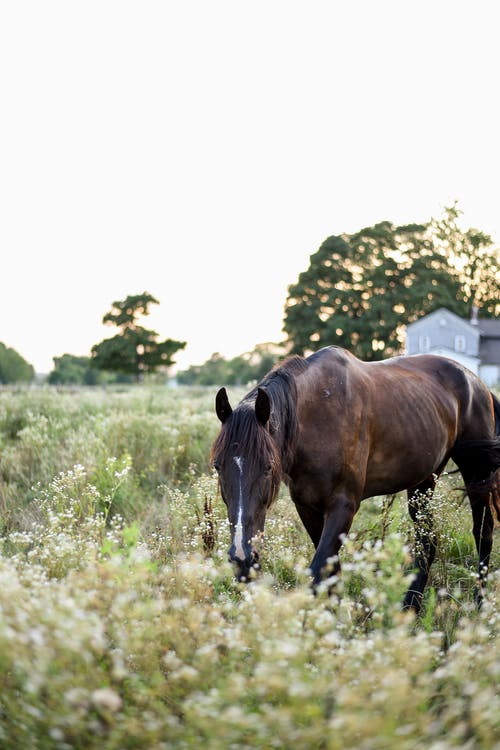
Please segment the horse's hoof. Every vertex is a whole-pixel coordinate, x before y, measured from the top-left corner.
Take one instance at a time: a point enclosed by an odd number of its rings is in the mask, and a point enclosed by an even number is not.
[[[481,588],[476,586],[474,589],[474,599],[478,612],[482,607],[483,602],[484,600],[484,596],[483,592]]]
[[[402,606],[402,611],[414,611],[417,616],[420,612],[422,600],[422,595],[418,592],[412,591],[408,591],[403,601]]]

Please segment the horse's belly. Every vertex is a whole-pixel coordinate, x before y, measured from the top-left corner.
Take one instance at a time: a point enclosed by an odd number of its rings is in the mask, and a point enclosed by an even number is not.
[[[368,463],[363,497],[371,497],[377,495],[390,494],[418,486],[434,474],[440,472],[446,459],[446,453],[444,449],[433,451],[427,451],[420,454],[406,451],[402,447],[398,453],[391,456],[375,457]]]

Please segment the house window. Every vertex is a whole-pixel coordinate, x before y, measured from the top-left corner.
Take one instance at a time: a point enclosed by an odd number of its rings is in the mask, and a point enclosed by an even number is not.
[[[465,352],[466,350],[466,341],[465,336],[461,335],[456,335],[455,338],[454,343],[455,351],[458,352]]]
[[[426,352],[430,350],[430,337],[428,336],[419,336],[419,351],[422,352]]]

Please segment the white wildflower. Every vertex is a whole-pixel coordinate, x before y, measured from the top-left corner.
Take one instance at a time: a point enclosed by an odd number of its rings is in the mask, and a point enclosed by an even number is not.
[[[117,712],[122,706],[122,699],[111,687],[104,687],[93,691],[91,698],[92,702],[97,709],[106,710],[113,712]]]

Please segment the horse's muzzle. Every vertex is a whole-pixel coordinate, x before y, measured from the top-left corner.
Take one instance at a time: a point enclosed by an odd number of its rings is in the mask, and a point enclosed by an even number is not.
[[[260,570],[259,557],[257,552],[249,548],[244,561],[235,556],[235,548],[233,544],[229,551],[229,561],[233,563],[236,569],[236,576],[238,581],[243,582],[248,582],[252,577],[252,571]]]

